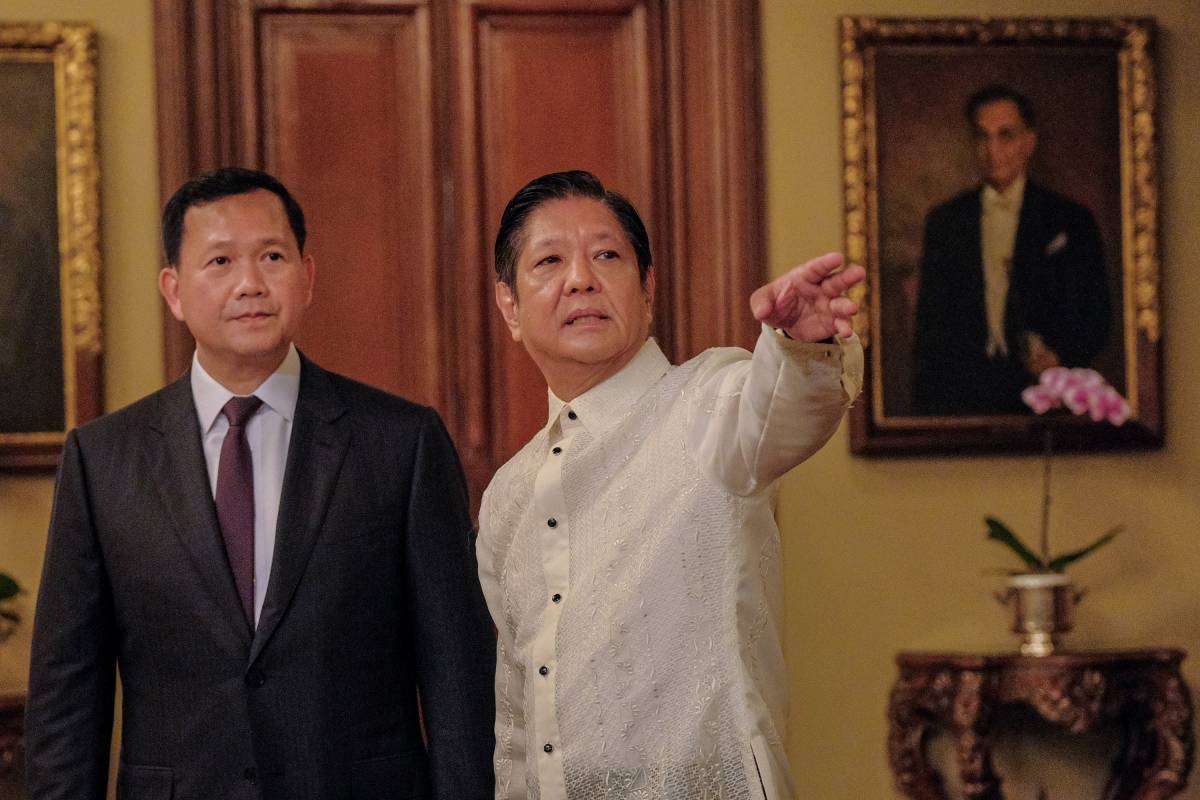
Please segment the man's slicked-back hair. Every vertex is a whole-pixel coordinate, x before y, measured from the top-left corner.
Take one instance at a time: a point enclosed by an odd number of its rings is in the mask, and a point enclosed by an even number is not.
[[[266,190],[278,196],[282,203],[299,249],[303,253],[306,237],[306,223],[301,207],[279,180],[266,172],[239,167],[223,167],[194,177],[182,185],[165,205],[162,217],[162,237],[165,257],[169,265],[178,266],[183,235],[184,219],[188,208],[213,202],[226,197],[243,194],[258,190]]]
[[[1009,101],[1015,104],[1019,114],[1025,126],[1031,130],[1036,129],[1036,120],[1033,106],[1028,97],[1006,85],[1000,84],[988,84],[975,91],[969,98],[964,108],[964,112],[968,122],[973,128],[976,123],[976,116],[981,107],[990,103],[1000,101]]]
[[[652,262],[649,238],[644,224],[633,205],[619,193],[607,190],[596,176],[586,171],[574,170],[547,174],[532,180],[517,192],[504,209],[494,248],[497,279],[515,292],[517,260],[524,243],[524,229],[530,215],[539,207],[548,201],[569,199],[578,197],[595,199],[603,203],[612,211],[625,233],[635,253],[641,281],[645,284]]]

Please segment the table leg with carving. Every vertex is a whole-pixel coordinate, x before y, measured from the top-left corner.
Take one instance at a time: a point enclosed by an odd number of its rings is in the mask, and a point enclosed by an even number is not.
[[[1178,673],[1157,668],[1143,685],[1146,696],[1145,707],[1151,710],[1149,716],[1142,721],[1143,728],[1137,732],[1144,745],[1135,750],[1136,761],[1130,764],[1128,772],[1142,777],[1142,784],[1126,795],[1134,800],[1162,800],[1173,796],[1183,789],[1192,765],[1194,749],[1194,735],[1192,727],[1192,708],[1189,692]]]
[[[925,753],[926,738],[935,729],[939,703],[936,687],[938,682],[927,675],[917,676],[904,676],[894,685],[889,704],[889,722],[888,753],[897,788],[907,796],[916,800],[947,800],[940,776],[927,761]]]
[[[957,761],[966,800],[1002,800],[1000,781],[993,768],[990,752],[991,741],[989,731],[995,706],[995,688],[984,673],[979,671],[965,671],[960,674],[953,704],[952,723],[956,739]]]

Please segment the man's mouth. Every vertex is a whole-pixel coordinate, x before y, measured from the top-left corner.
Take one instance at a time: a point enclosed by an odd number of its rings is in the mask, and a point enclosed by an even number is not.
[[[250,311],[235,315],[232,317],[233,321],[252,321],[269,318],[274,315],[272,313],[265,311]]]
[[[595,309],[579,309],[570,313],[565,321],[565,325],[571,326],[581,321],[585,324],[590,321],[598,321],[607,320],[608,316]]]

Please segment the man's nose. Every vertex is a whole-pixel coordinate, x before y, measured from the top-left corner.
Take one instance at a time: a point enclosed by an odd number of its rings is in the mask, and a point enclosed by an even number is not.
[[[257,296],[266,293],[266,284],[263,271],[258,262],[254,260],[248,260],[242,264],[238,272],[237,292],[239,296]]]
[[[569,263],[564,287],[569,295],[581,292],[586,293],[594,292],[596,288],[596,281],[590,260],[582,256],[571,258]]]

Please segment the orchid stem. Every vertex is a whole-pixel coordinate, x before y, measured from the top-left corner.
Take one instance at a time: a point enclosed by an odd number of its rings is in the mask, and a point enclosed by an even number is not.
[[[1050,560],[1049,547],[1049,526],[1051,499],[1050,487],[1051,483],[1051,470],[1053,443],[1053,429],[1046,425],[1044,436],[1043,479],[1043,498],[1040,548],[1043,565],[1048,565]]]

